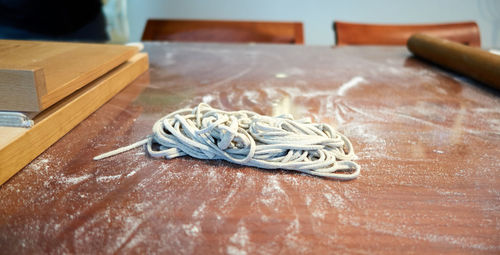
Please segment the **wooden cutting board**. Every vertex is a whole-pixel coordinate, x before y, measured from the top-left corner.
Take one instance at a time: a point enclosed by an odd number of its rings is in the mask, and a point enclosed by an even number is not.
[[[138,53],[121,65],[88,84],[74,93],[56,103],[36,116],[34,120],[35,124],[32,128],[0,127],[0,185],[5,182],[11,177],[79,123],[87,117],[145,71],[148,69],[148,56],[144,53]]]
[[[126,61],[139,51],[136,47],[118,45],[58,42],[0,40],[0,110],[6,110],[28,112],[40,112]]]

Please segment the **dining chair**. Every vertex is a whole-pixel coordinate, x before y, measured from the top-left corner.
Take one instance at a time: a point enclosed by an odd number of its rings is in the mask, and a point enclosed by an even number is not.
[[[261,43],[304,44],[303,33],[303,24],[300,22],[280,22],[246,21],[231,21],[209,20],[186,20],[164,19],[152,19],[148,20],[142,36],[143,41],[159,40],[189,42],[223,42],[246,43],[252,42]]]
[[[469,46],[480,47],[480,35],[478,25],[474,22],[462,22],[454,23],[432,24],[398,25],[366,24],[367,23],[354,23],[339,21],[334,21],[333,28],[335,34],[337,46],[344,45],[405,45],[409,37],[415,33],[423,33],[434,36],[458,42]]]

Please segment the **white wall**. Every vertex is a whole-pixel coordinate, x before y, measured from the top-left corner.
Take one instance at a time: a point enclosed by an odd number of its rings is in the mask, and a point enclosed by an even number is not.
[[[473,20],[478,23],[481,32],[482,48],[500,48],[500,0],[417,0],[413,1],[403,0],[355,0],[351,1],[315,0],[211,0],[127,0],[130,31],[130,41],[139,41],[147,18],[205,19],[292,21],[301,21],[304,25],[304,33],[306,44],[313,45],[330,45],[334,44],[332,25],[333,20],[375,23],[435,23]]]

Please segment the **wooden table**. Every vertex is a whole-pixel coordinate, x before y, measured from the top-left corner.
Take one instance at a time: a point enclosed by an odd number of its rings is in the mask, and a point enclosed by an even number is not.
[[[197,44],[152,43],[145,46],[151,58],[151,69],[46,151],[0,188],[0,254],[55,253],[150,253],[199,254],[218,253],[239,254],[312,253],[316,254],[431,253],[500,253],[500,101],[498,92],[413,58],[403,47],[344,47],[338,48],[270,45]],[[139,140],[148,135],[155,120],[178,108],[197,105],[201,101],[226,110],[246,109],[269,115],[288,112],[294,115],[332,124],[352,140],[362,169],[361,177],[352,181],[342,182],[282,171],[271,171],[239,166],[221,161],[199,160],[187,157],[170,160],[152,159],[138,149],[101,161],[92,161],[93,156]]]

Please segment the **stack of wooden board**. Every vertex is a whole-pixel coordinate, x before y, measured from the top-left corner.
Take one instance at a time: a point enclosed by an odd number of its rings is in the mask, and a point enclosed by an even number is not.
[[[33,117],[34,123],[32,128],[6,127],[0,127],[0,185],[6,181],[50,146],[141,74],[148,69],[148,61],[147,54],[138,52],[138,48],[118,45],[25,41],[0,40],[0,111],[12,111],[21,112]]]

